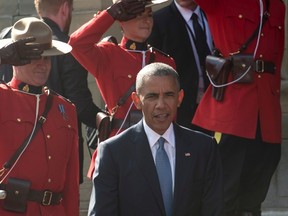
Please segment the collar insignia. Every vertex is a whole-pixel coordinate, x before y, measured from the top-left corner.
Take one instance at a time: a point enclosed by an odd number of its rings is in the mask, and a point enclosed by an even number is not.
[[[130,46],[129,48],[132,50],[135,50],[136,48],[136,44],[133,42]]]
[[[22,87],[22,91],[27,92],[29,92],[29,85],[27,84]]]

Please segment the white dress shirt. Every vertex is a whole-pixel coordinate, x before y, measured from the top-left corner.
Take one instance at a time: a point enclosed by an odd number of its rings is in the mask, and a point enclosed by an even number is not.
[[[175,157],[176,153],[175,142],[175,136],[172,122],[169,127],[166,131],[162,136],[165,140],[164,147],[170,162],[172,176],[173,192],[174,190],[175,168]],[[143,119],[143,122],[144,130],[147,136],[154,162],[155,164],[156,152],[159,145],[158,142],[158,140],[161,136],[154,131],[146,124],[145,119]]]

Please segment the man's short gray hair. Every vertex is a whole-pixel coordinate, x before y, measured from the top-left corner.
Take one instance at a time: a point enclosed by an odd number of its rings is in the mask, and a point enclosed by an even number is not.
[[[175,78],[177,86],[178,86],[179,90],[180,90],[180,82],[178,73],[170,66],[166,64],[158,62],[154,63],[152,63],[142,68],[137,75],[136,80],[136,92],[139,93],[140,93],[145,83],[146,78],[152,76],[171,76]]]

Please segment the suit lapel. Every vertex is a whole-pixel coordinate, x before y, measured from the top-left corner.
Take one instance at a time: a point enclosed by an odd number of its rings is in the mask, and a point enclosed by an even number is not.
[[[170,6],[172,11],[174,15],[173,17],[175,20],[175,28],[177,28],[177,31],[175,31],[175,34],[181,34],[181,36],[185,38],[185,40],[181,42],[184,43],[190,46],[191,46],[191,42],[188,34],[187,33],[186,22],[185,20],[177,8],[174,1],[173,1]],[[191,48],[191,53],[193,56],[194,59],[194,54]]]
[[[181,197],[183,197],[183,193],[185,193],[185,185],[190,178],[192,166],[187,165],[187,164],[191,164],[191,160],[193,160],[193,152],[191,152],[191,148],[188,146],[189,142],[187,142],[187,137],[182,135],[181,129],[179,125],[175,124],[174,125],[175,138],[176,150],[176,154],[175,171],[175,175],[174,196],[174,211],[176,211],[177,213],[176,207],[178,206],[177,203],[181,202]]]
[[[135,136],[133,136],[130,149],[132,149],[132,154],[130,155],[134,155],[135,159],[135,160],[139,166],[140,169],[144,179],[146,179],[147,182],[154,196],[157,203],[163,214],[164,216],[165,214],[164,205],[162,200],[162,196],[157,173],[154,161],[148,141],[146,134],[145,134],[142,121],[140,121],[135,127]]]

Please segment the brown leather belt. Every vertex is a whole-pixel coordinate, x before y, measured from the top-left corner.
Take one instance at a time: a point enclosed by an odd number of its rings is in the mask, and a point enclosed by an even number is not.
[[[56,205],[60,204],[62,200],[62,193],[60,193],[52,192],[48,190],[44,190],[42,191],[30,189],[29,192],[28,197],[28,201],[31,201],[39,203],[45,206]],[[5,191],[6,189],[6,185],[4,184],[0,184],[0,189]]]
[[[276,69],[276,67],[274,63],[272,62],[260,60],[255,60],[254,63],[254,71],[260,73],[269,73],[274,74]]]

